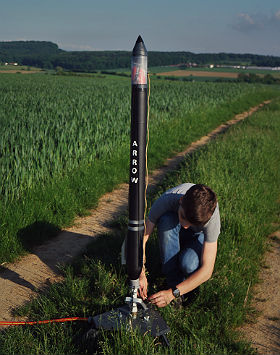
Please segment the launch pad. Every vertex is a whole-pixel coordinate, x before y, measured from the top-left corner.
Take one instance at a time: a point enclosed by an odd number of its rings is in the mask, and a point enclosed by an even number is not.
[[[162,337],[164,341],[167,346],[169,345],[166,335],[170,330],[163,318],[161,316],[159,312],[155,310],[151,304],[147,304],[146,309],[143,308],[138,310],[137,315],[134,317],[131,313],[131,309],[129,305],[124,305],[120,307],[102,314],[96,316],[92,318],[92,321],[95,329],[114,330],[120,330],[122,327],[128,330],[133,329],[138,330],[140,334],[150,333],[154,337]]]
[[[170,330],[166,323],[158,311],[154,308],[155,306],[150,303],[145,303],[142,299],[138,297],[137,292],[139,289],[139,279],[135,280],[130,280],[130,296],[125,298],[125,305],[99,315],[92,317],[91,322],[93,326],[92,330],[89,334],[93,333],[99,329],[108,330],[118,330],[122,329],[131,330],[138,330],[140,334],[145,335],[143,334],[148,333],[154,337],[162,337],[166,345],[169,346],[169,344],[166,335]]]

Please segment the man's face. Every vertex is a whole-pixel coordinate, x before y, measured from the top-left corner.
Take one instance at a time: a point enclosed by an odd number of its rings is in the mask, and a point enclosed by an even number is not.
[[[178,211],[179,222],[184,229],[188,229],[191,225],[191,223],[186,219],[184,215],[184,211],[181,205],[181,198],[180,201],[180,205]]]

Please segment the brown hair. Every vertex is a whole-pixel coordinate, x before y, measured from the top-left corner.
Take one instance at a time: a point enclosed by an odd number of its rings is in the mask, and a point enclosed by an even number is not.
[[[196,184],[191,187],[186,193],[183,197],[181,201],[181,205],[184,211],[184,218],[194,225],[204,225],[208,222],[212,215],[216,207],[217,203],[217,199],[216,195],[208,186],[201,184]]]

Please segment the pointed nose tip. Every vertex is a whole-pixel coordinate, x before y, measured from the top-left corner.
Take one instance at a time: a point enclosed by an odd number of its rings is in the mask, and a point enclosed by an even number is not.
[[[143,40],[141,36],[139,35],[133,49],[132,54],[134,56],[147,56],[147,51]]]
[[[137,43],[143,42],[143,40],[141,36],[142,35],[139,35],[136,42]]]

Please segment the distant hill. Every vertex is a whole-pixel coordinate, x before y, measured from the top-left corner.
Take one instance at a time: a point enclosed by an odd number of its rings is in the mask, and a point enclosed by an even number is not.
[[[54,43],[45,41],[11,41],[9,42],[0,42],[0,63],[9,62],[17,62],[22,65],[34,66],[42,68],[51,69],[61,67],[66,70],[86,72],[92,72],[97,70],[101,70],[123,68],[129,68],[131,52],[127,51],[74,51],[70,52],[59,49],[58,45]],[[249,54],[219,53],[216,54],[212,53],[196,54],[191,52],[161,52],[149,51],[149,66],[177,65],[188,63],[195,63],[199,65],[214,64],[239,65],[272,66],[270,67],[280,66],[280,57]]]
[[[51,42],[43,41],[10,41],[8,42],[0,42],[0,62],[18,62],[21,64],[33,65],[32,63],[35,59],[35,63],[40,59],[47,58],[58,55],[63,51],[58,48],[58,45]]]

